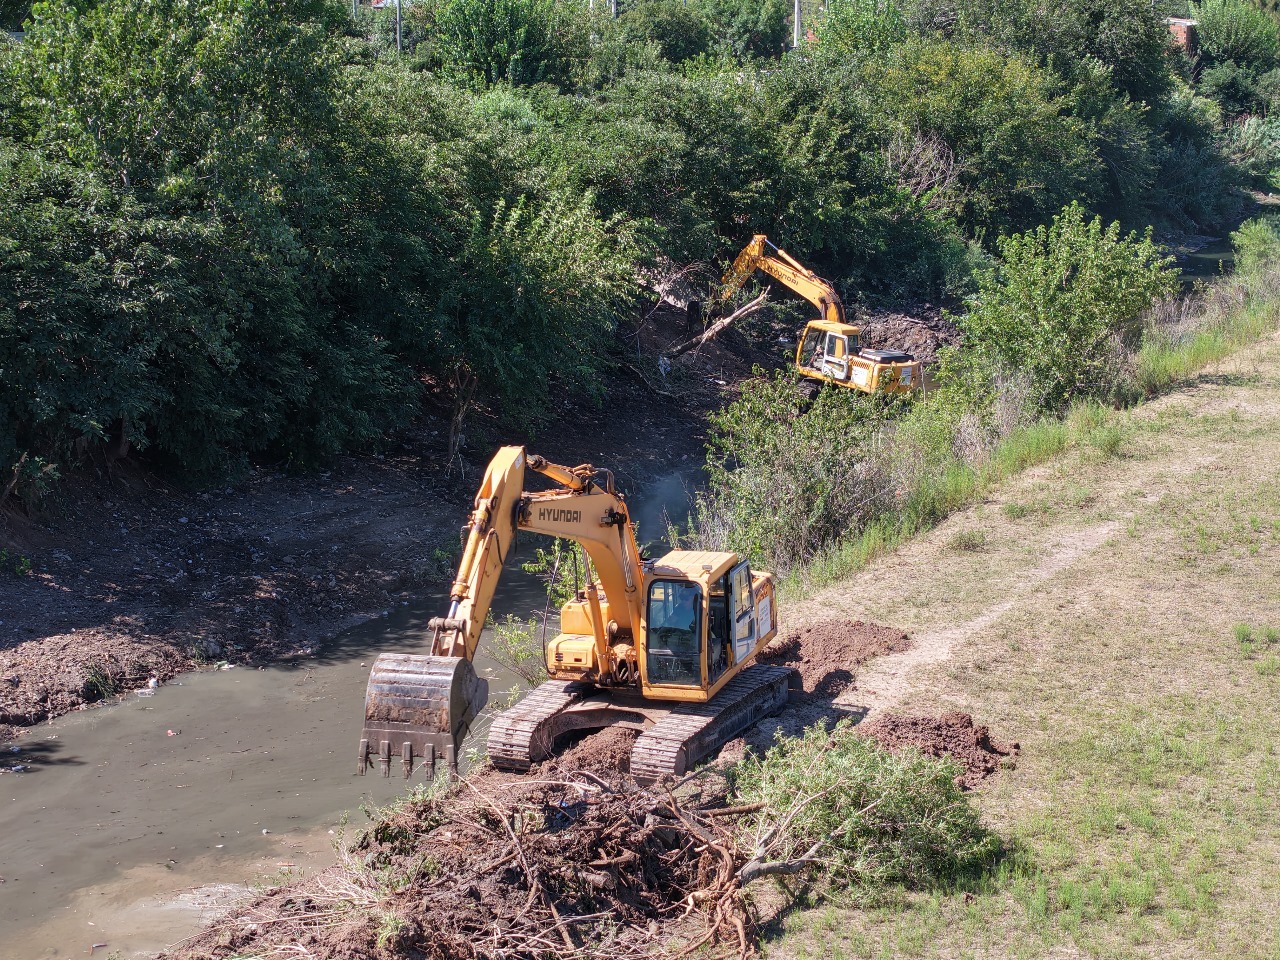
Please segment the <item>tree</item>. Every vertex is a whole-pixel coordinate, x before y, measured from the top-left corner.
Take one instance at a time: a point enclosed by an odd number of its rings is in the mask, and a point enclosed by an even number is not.
[[[989,235],[1039,224],[1073,197],[1089,197],[1097,185],[1100,171],[1091,129],[1073,114],[1057,77],[1024,58],[983,47],[968,48],[935,40],[909,42],[894,48],[890,57],[869,59],[863,69],[863,82],[877,92],[873,104],[887,123],[907,136],[922,134],[936,138],[952,154],[956,168],[955,181],[945,208],[975,235]]]
[[[1121,235],[1118,222],[1104,227],[1101,218],[1088,219],[1081,205],[1072,202],[1048,225],[998,241],[1003,264],[981,276],[975,307],[962,319],[967,344],[981,355],[1030,377],[1041,409],[1058,410],[1077,397],[1107,397],[1118,379],[1124,348],[1135,346],[1141,332],[1141,315],[1158,297],[1172,292],[1177,283],[1172,258],[1164,256],[1150,238],[1152,233]]]

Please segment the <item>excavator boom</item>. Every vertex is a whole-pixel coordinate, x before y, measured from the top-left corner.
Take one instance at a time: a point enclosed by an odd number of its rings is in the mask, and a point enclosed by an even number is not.
[[[818,308],[824,321],[845,323],[845,313],[842,301],[831,284],[804,266],[784,251],[772,244],[765,235],[755,235],[750,243],[741,251],[724,277],[721,299],[729,299],[757,269],[778,280]]]

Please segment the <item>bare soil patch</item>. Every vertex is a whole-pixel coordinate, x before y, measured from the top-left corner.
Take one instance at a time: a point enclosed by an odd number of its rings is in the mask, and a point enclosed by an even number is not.
[[[872,658],[906,651],[913,645],[907,634],[899,629],[857,620],[836,619],[816,622],[769,644],[756,659],[761,663],[790,666],[800,671],[806,694],[822,698],[833,699],[855,684],[857,667]]]
[[[860,725],[860,731],[891,751],[911,747],[931,757],[952,757],[963,769],[956,782],[970,789],[1001,769],[1012,769],[1020,746],[1015,742],[1004,743],[992,740],[987,725],[976,725],[971,715],[961,712],[949,712],[939,716],[917,716],[889,713]]]

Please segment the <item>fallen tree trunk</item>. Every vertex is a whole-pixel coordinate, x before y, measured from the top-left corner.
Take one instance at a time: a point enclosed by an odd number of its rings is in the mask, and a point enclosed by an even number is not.
[[[727,316],[717,321],[707,328],[702,334],[665,351],[662,355],[662,359],[669,361],[701,346],[738,320],[759,310],[767,301],[769,295],[765,292],[755,299]]]

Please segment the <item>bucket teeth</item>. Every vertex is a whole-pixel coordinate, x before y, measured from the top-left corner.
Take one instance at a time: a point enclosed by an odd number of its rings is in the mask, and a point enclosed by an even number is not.
[[[476,676],[470,660],[454,657],[381,654],[371,670],[366,696],[364,727],[358,753],[358,771],[362,776],[377,758],[383,777],[391,776],[392,757],[399,755],[406,780],[412,775],[416,760],[421,760],[426,778],[434,777],[437,759],[444,759],[449,773],[456,776],[457,747],[466,734],[470,723],[487,700],[488,682]]]

